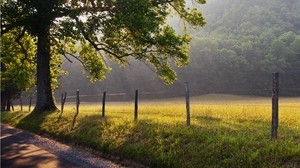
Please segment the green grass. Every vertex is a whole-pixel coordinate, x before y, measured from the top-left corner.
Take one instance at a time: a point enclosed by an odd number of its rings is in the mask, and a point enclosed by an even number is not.
[[[273,142],[270,138],[271,108],[271,99],[261,97],[249,97],[226,95],[207,95],[191,98],[191,127],[186,126],[184,98],[155,101],[141,101],[139,108],[139,122],[133,122],[133,103],[106,103],[106,118],[101,118],[101,105],[81,105],[74,129],[70,129],[75,111],[74,105],[67,105],[64,113],[46,113],[37,117],[30,117],[28,112],[1,112],[1,121],[5,123],[40,134],[46,134],[63,141],[75,143],[93,148],[107,154],[117,156],[121,159],[131,159],[151,167],[181,167],[185,168],[192,167],[300,167],[300,98],[280,98],[278,140]]]

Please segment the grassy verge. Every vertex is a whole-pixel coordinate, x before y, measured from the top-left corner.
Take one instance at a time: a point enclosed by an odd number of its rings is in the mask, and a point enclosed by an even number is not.
[[[185,105],[178,103],[159,103],[155,102],[143,104],[139,108],[139,122],[133,122],[133,104],[108,104],[105,118],[101,118],[101,106],[82,105],[74,128],[70,129],[75,111],[74,106],[67,106],[64,113],[46,113],[35,118],[30,117],[28,112],[1,112],[1,122],[40,134],[46,133],[57,139],[69,142],[74,142],[108,154],[118,156],[122,159],[131,159],[151,167],[269,167],[300,167],[300,106],[299,99],[288,99],[281,101],[280,108],[279,133],[277,142],[270,140],[270,130],[271,106],[268,100],[251,98],[251,100],[220,102],[194,102],[191,106],[191,127],[185,127]]]

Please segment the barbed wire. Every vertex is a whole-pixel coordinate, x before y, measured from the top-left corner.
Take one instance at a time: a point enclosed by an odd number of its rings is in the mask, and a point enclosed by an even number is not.
[[[198,94],[200,97],[201,95],[210,94],[237,94],[241,93],[242,94],[258,95],[271,95],[272,88],[268,88],[270,89],[237,89],[233,90],[223,89],[212,89],[208,91],[203,91],[202,94]],[[172,98],[167,95],[171,93],[172,92],[164,91],[152,91],[154,92],[148,91],[141,91],[140,90],[139,95],[159,95],[163,97],[165,95],[166,98]],[[134,92],[119,92],[111,93],[107,92],[106,96],[113,97],[119,97],[130,96],[134,95]],[[83,94],[79,95],[80,98],[94,98],[99,101],[100,101],[103,96],[103,93],[95,95]],[[288,88],[284,87],[279,89],[279,92],[286,91],[286,90],[291,91],[296,91],[296,92],[300,91],[300,87],[294,87]],[[175,94],[177,95],[172,95],[172,97],[180,97],[184,96],[184,90],[181,91],[183,92],[179,92]],[[76,95],[67,95],[66,99],[68,100],[76,98]],[[36,102],[36,98],[34,95],[32,98],[31,96],[32,102]],[[22,98],[28,99],[31,98],[26,96]],[[56,97],[57,100],[60,100],[60,98]],[[200,91],[198,90],[197,90],[197,94]],[[261,92],[261,94],[257,93]],[[153,99],[153,98],[154,97],[150,98]],[[192,95],[195,96],[197,95]],[[129,101],[129,97],[128,98]]]

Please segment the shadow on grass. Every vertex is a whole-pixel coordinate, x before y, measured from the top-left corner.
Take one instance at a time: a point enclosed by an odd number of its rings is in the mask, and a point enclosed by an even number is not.
[[[16,125],[17,128],[19,128],[38,134],[42,134],[46,132],[42,130],[42,125],[47,117],[48,116],[51,114],[55,113],[59,113],[56,111],[46,111],[38,114],[36,113],[28,112],[28,115],[27,115],[21,119],[19,121]]]
[[[164,123],[158,123],[151,120],[140,120],[136,123],[131,120],[119,120],[117,121],[112,118],[102,118],[97,115],[90,115],[79,119],[72,133],[72,137],[81,144],[108,154],[117,156],[121,160],[131,159],[151,167],[205,167],[209,166],[216,167],[246,167],[250,165],[250,167],[261,167],[280,166],[287,163],[299,165],[295,152],[300,152],[297,148],[296,142],[292,143],[283,140],[276,143],[270,141],[268,123],[264,122],[248,125],[244,123],[225,123],[220,119],[207,116],[201,116],[197,118],[198,122],[206,122],[210,123],[208,126],[196,125],[189,127],[185,127],[185,122],[181,122],[176,124]],[[297,134],[296,130],[286,130],[293,132]],[[265,160],[272,160],[266,164]],[[285,152],[281,152],[284,148]]]
[[[158,123],[151,120],[139,120],[137,123],[132,120],[110,117],[103,118],[99,115],[79,115],[74,126],[74,130],[66,131],[71,125],[72,117],[63,115],[53,115],[49,112],[36,116],[32,116],[28,115],[20,120],[17,126],[39,134],[46,133],[56,138],[66,141],[89,147],[107,154],[115,156],[121,160],[131,159],[152,167],[268,167],[286,165],[299,165],[300,159],[297,157],[300,152],[296,142],[291,142],[296,139],[290,139],[289,135],[299,133],[299,131],[287,128],[284,128],[284,132],[279,137],[288,139],[275,142],[271,141],[269,135],[269,123],[264,121],[258,123],[244,122],[228,122],[221,119],[208,116],[200,116],[192,118],[192,127],[186,127],[185,122],[171,123]],[[40,128],[46,121],[48,125],[44,128]]]

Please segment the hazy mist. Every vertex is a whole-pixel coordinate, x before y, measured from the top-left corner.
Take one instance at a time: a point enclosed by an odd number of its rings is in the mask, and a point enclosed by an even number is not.
[[[113,69],[107,75],[105,80],[93,84],[89,82],[80,63],[75,60],[71,63],[64,59],[63,69],[69,71],[69,74],[61,77],[60,81],[61,85],[56,91],[57,95],[66,91],[72,95],[78,89],[84,95],[101,95],[104,90],[110,93],[120,94],[117,99],[124,99],[132,98],[133,94],[136,89],[144,93],[144,97],[151,98],[182,96],[184,95],[184,83],[189,81],[191,95],[198,95],[212,93],[221,93],[268,96],[271,94],[272,72],[278,71],[280,74],[281,95],[300,96],[300,5],[300,1],[294,0],[283,1],[277,0],[262,0],[248,1],[230,0],[226,1],[218,0],[209,0],[206,5],[200,6],[208,24],[203,28],[191,30],[193,38],[190,51],[190,64],[182,68],[175,68],[178,75],[178,80],[172,85],[165,85],[162,80],[158,78],[152,68],[144,63],[135,60],[131,60],[128,67],[122,68],[113,62],[107,60],[107,64]],[[168,21],[177,31],[182,23],[176,18],[172,18]]]

